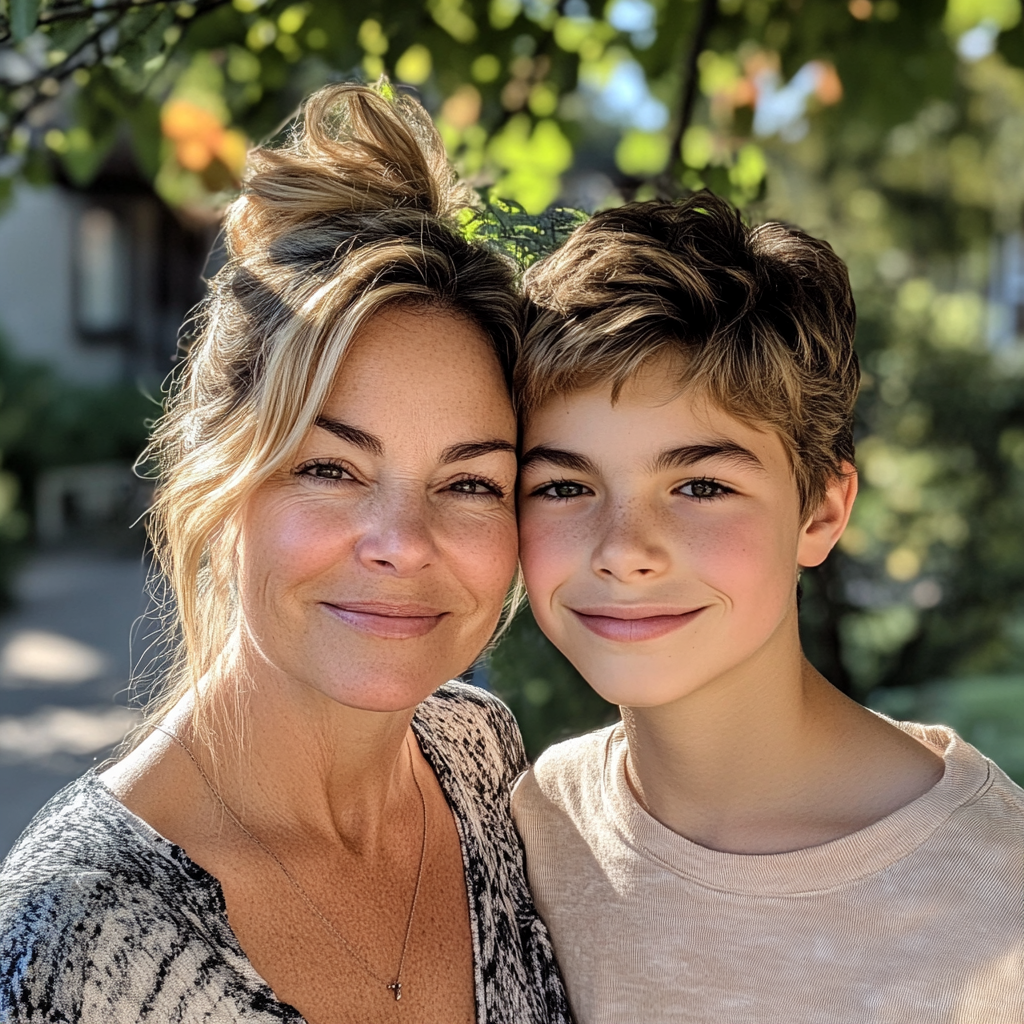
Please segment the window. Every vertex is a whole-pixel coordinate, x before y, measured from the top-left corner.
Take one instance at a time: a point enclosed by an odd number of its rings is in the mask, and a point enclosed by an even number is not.
[[[90,206],[83,211],[78,219],[75,259],[76,293],[76,316],[79,331],[88,338],[101,341],[126,339],[132,327],[130,237],[127,227],[114,211],[104,206]]]

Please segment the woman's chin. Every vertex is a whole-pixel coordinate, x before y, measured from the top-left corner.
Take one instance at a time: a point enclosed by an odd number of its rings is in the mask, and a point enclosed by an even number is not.
[[[311,682],[315,689],[336,703],[355,710],[380,713],[397,713],[413,709],[451,678],[457,675],[457,671],[449,675],[433,676],[426,680],[422,673],[406,678],[392,676],[384,683],[378,673],[363,680],[349,676],[343,681],[325,680],[321,683]]]

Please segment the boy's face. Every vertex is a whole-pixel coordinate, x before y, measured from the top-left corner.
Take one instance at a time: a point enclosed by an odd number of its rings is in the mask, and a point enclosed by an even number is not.
[[[801,515],[796,481],[782,443],[773,432],[755,430],[700,398],[665,384],[676,377],[673,366],[659,362],[627,385],[613,406],[610,386],[556,397],[531,415],[525,429],[520,494],[521,558],[533,612],[542,629],[604,698],[621,706],[656,706],[676,700],[715,680],[736,675],[765,657],[799,654],[795,598],[798,566],[820,563],[843,530],[851,501],[835,503],[829,523]]]

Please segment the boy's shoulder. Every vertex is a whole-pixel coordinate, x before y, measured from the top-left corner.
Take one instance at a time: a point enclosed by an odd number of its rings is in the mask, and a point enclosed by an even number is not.
[[[1024,790],[995,763],[951,728],[945,726],[893,721],[893,725],[931,747],[943,757],[944,773],[939,783],[910,807],[933,804],[948,811],[948,818],[937,831],[959,839],[971,839],[970,845],[980,856],[988,856],[995,848],[1004,847],[1011,859],[1018,858],[1024,843]]]
[[[1024,892],[1021,853],[1024,848],[1024,790],[983,754],[948,727],[904,722],[891,723],[932,748],[944,758],[944,775],[937,784],[919,798],[861,832],[840,839],[836,843],[873,848],[872,861],[882,865],[902,861],[907,868],[927,863],[929,871],[954,854],[958,863],[970,862],[980,874],[1005,876]],[[532,837],[576,834],[591,844],[604,845],[609,825],[620,831],[637,822],[638,806],[628,784],[626,768],[627,742],[620,723],[553,746],[518,781],[513,792],[513,814],[521,832]],[[680,837],[675,844],[691,847]]]
[[[590,816],[600,802],[610,753],[625,741],[620,722],[554,745],[546,750],[529,770],[520,777],[513,792],[513,811],[518,820],[521,814],[551,813],[576,819]]]

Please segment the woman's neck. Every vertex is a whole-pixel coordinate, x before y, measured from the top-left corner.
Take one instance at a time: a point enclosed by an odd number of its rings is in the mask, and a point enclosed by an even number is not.
[[[198,699],[190,693],[135,751],[104,775],[104,781],[135,811],[151,822],[153,814],[132,806],[132,798],[150,790],[141,783],[155,772],[163,777],[172,772],[200,796],[207,783],[164,729],[176,736],[196,758],[214,791],[212,795],[256,833],[269,840],[275,833],[299,832],[343,844],[355,853],[374,848],[387,828],[390,815],[416,799],[410,772],[409,728],[415,709],[387,712],[367,711],[339,704],[326,695],[271,668],[236,656],[225,660],[198,685]],[[160,785],[155,792],[165,793],[169,787]]]

